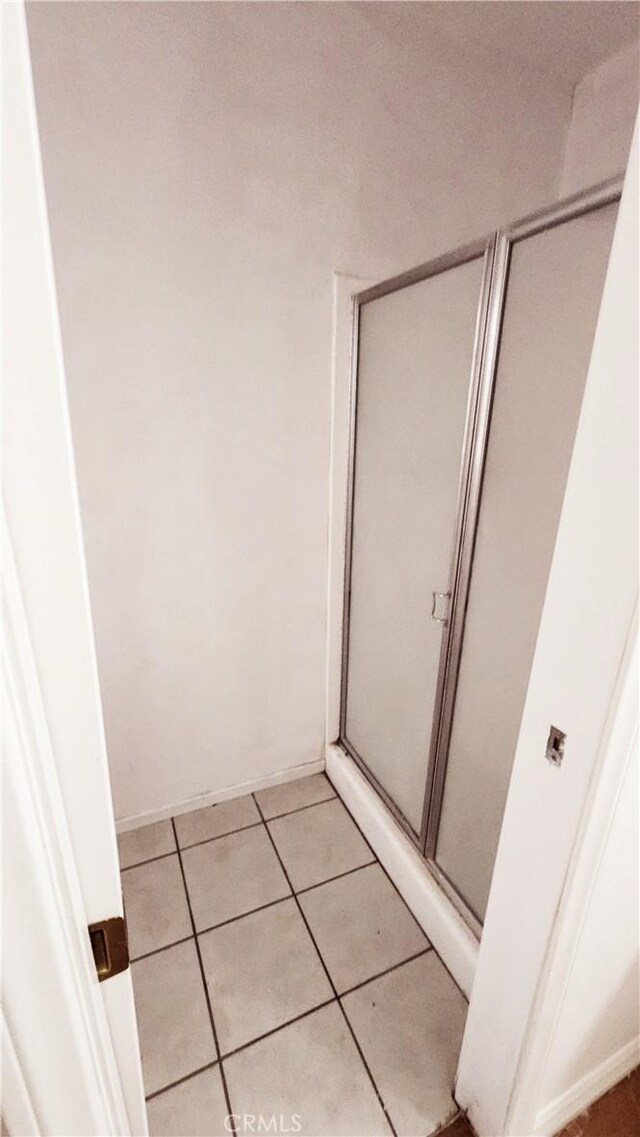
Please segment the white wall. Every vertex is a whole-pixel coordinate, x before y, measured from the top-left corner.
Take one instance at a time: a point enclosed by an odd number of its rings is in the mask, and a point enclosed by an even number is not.
[[[378,29],[360,4],[41,4],[29,6],[29,21],[116,814],[122,818],[256,779],[320,756],[323,744],[332,271],[379,278],[446,251],[554,198],[571,91],[551,80],[474,55],[433,28],[395,38],[393,21]]]
[[[638,450],[638,144],[637,130],[619,213],[522,722],[458,1072],[457,1095],[478,1134],[530,1134],[541,1107],[539,1080],[561,999],[573,926],[563,930],[563,917],[571,900],[571,870],[591,789],[604,776],[611,751],[604,746],[616,706],[618,679],[624,668],[627,640],[636,617],[638,526],[637,460]],[[559,769],[544,760],[546,738],[551,723],[567,732],[565,759]]]
[[[561,195],[568,195],[623,172],[626,167],[638,104],[640,85],[640,64],[637,40],[621,50],[585,76],[574,91],[570,124],[567,139],[561,184]]]

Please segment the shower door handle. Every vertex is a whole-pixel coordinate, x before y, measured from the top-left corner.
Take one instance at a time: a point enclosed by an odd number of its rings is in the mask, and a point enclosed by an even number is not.
[[[445,626],[448,624],[449,614],[449,603],[451,595],[450,591],[444,592],[438,592],[434,591],[432,594],[432,606],[431,617],[434,621],[439,622]]]

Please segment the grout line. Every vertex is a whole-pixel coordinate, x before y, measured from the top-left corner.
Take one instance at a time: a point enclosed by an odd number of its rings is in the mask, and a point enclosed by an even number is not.
[[[193,934],[172,943],[153,950],[135,958],[131,962],[137,962],[194,939],[198,957],[216,1049],[219,1056],[216,1060],[191,1072],[183,1077],[166,1085],[146,1096],[145,1100],[149,1101],[199,1074],[220,1064],[227,1106],[231,1115],[231,1105],[223,1069],[223,1061],[247,1049],[257,1043],[335,1002],[340,1008],[377,1096],[392,1129],[393,1125],[381,1095],[379,1092],[358,1041],[341,1002],[343,998],[407,964],[434,949],[430,945],[396,964],[339,993],[335,987],[314,937],[299,903],[297,897],[320,887],[333,881],[360,871],[364,868],[379,862],[364,834],[362,835],[374,859],[366,864],[346,871],[319,883],[305,888],[286,896],[240,914],[220,923],[200,931],[196,930],[180,853],[184,851],[178,846],[174,853],[163,854],[150,860],[162,859],[167,856],[178,855],[193,930]],[[330,999],[325,1000],[287,1021],[225,1053],[221,1052],[216,1032],[207,984],[198,943],[198,937],[216,929],[238,921],[252,914],[283,903],[293,899],[296,903],[331,987],[334,993]],[[293,888],[265,820],[244,828],[253,828],[263,823],[267,829],[272,845],[290,888]],[[293,813],[324,803],[318,802],[289,812]],[[217,838],[209,838],[196,844],[206,843]],[[278,819],[273,816],[269,821]],[[288,813],[277,816],[289,816]],[[256,801],[257,808],[263,817]],[[343,800],[336,794],[339,801]],[[243,830],[236,830],[232,832],[240,832]],[[138,866],[127,866],[131,868]]]
[[[336,790],[336,793],[371,852],[378,862],[385,875],[390,882],[403,904],[407,909],[415,922],[427,939],[429,943],[431,943],[403,896],[384,865],[377,856],[364,832],[356,819],[346,805]],[[437,957],[447,972],[455,986],[463,997],[468,1007],[469,1000],[450,970],[445,961],[432,945],[431,945]],[[325,775],[330,782],[328,776],[325,770]]]
[[[183,846],[179,846],[181,852],[185,852],[189,849],[205,844],[213,842],[255,828],[259,827],[261,821],[257,821],[222,834],[217,834],[211,837],[202,839]]]
[[[334,995],[290,1019],[244,1043],[227,1052],[221,1056],[221,1061],[225,1061],[235,1055],[244,1051],[259,1042],[271,1036],[309,1016],[319,1010],[323,1008],[338,1002]]]
[[[308,932],[335,997],[337,1001],[345,1023],[355,1045],[375,1093],[394,1137],[397,1137],[395,1128],[374,1079],[359,1042],[339,998],[334,982],[327,967],[298,898],[294,891],[294,897],[299,912]],[[290,888],[293,888],[286,869],[269,828],[264,824],[273,848]],[[255,803],[262,818],[262,811],[253,793]]]
[[[336,875],[318,883],[301,889],[296,893],[291,893],[243,912],[213,925],[200,929],[196,929],[195,935],[200,937],[212,931],[220,929],[254,914],[294,899],[296,895],[302,896],[327,884],[358,872],[377,863],[375,860]],[[140,955],[131,958],[131,962],[137,962],[164,951],[179,944],[186,942],[193,937],[189,935],[171,943],[151,950]]]
[[[170,819],[177,849],[122,868],[121,873],[154,861],[177,855],[179,863],[193,931],[191,935],[131,959],[132,964],[194,939],[218,1059],[146,1095],[145,1100],[149,1101],[205,1071],[219,1064],[227,1108],[232,1117],[231,1103],[222,1062],[336,1001],[341,1011],[374,1090],[395,1137],[395,1129],[356,1036],[341,1001],[345,997],[433,950],[456,986],[460,989],[444,962],[427,939],[428,946],[420,951],[342,992],[338,993],[298,899],[302,895],[377,863],[380,867],[416,923],[416,919],[385,867],[379,860],[366,836],[326,774],[327,780],[334,791],[334,796],[265,819],[254,793],[252,797],[260,815],[260,821],[203,840],[182,848],[178,844],[174,818]],[[320,1003],[290,1020],[223,1054],[220,1049],[199,945],[197,937],[289,900],[295,901],[334,994],[331,998]],[[290,889],[290,894],[201,930],[196,930],[181,854],[190,848],[264,825]],[[341,802],[372,854],[371,861],[295,892],[268,826],[270,822],[325,803],[336,798]]]
[[[174,855],[178,852],[184,852],[189,849],[221,839],[254,828],[258,828],[262,823],[260,820],[222,834],[217,834],[211,837],[199,840],[184,846],[177,845],[177,848],[168,853],[164,853],[147,859],[132,865],[121,868],[120,872],[122,873],[149,863]],[[172,823],[175,819],[171,818]]]
[[[287,901],[295,899],[292,893],[285,896],[269,902],[256,908],[248,910],[221,922],[207,927],[200,930],[196,929],[195,936],[200,937],[208,933],[243,919],[251,915]],[[131,958],[131,963],[136,962],[157,954],[177,945],[188,941],[193,938],[193,934],[179,940],[152,950],[134,958]]]
[[[220,1057],[220,1049],[215,1024],[209,990],[204,969],[200,947],[196,931],[195,922],[180,849],[178,849],[178,858],[189,911],[195,945],[204,991],[217,1056]],[[231,1120],[231,1130],[235,1135],[235,1124],[224,1069],[220,1063],[220,1069],[228,1116]],[[174,818],[171,822],[177,845],[177,837]]]
[[[296,895],[304,895],[327,884],[358,872],[377,863],[377,860],[372,860],[356,867],[328,878],[315,884],[298,889]]]
[[[145,1096],[145,1101],[148,1102],[168,1091],[180,1085],[203,1072],[213,1068],[220,1063],[218,1058],[216,1060],[195,1070],[171,1083],[156,1090]]]
[[[155,955],[161,953],[181,944],[185,943],[195,937],[191,934],[171,943],[156,948],[137,956],[130,958],[130,963],[135,963]]]
[[[121,875],[126,872],[130,871],[132,869],[163,859],[165,859],[176,854],[177,848],[170,851],[148,858],[120,868]]]
[[[333,1003],[339,1003],[341,999],[413,961],[433,951],[432,947],[428,946],[393,965],[348,988],[334,996],[321,1002],[291,1018],[221,1055],[221,1060],[225,1060],[249,1048],[255,1043],[269,1037],[307,1017],[317,1011]]]
[[[249,1048],[255,1043],[269,1037],[307,1017],[317,1011],[333,1003],[339,1003],[341,999],[413,961],[433,950],[430,946],[418,952],[351,987],[318,1003],[297,1015],[231,1049],[220,1054],[220,1060],[223,1061]],[[189,1074],[180,1082],[193,1075]],[[277,901],[273,903],[283,903],[283,901]],[[163,1089],[155,1092],[162,1093]]]
[[[342,800],[331,782],[327,779],[333,792],[333,796],[292,809],[283,813],[277,814],[272,817],[266,818],[261,814],[260,820],[248,824],[221,834],[194,842],[188,845],[182,846],[178,843],[177,832],[174,828],[174,838],[176,841],[176,848],[168,852],[159,854],[120,868],[120,873],[126,872],[134,868],[174,855],[179,851],[183,852],[187,849],[191,848],[241,832],[252,828],[256,828],[262,824],[282,818],[294,814],[335,799]],[[226,803],[220,802],[208,807],[200,807],[215,809],[217,805]],[[177,815],[178,816],[189,816],[189,813]],[[168,818],[169,821],[174,822],[176,818]],[[231,801],[240,799],[226,799]],[[129,832],[136,832],[136,830],[130,830]]]
[[[196,931],[196,936],[202,936],[212,931],[217,930],[228,925],[239,921],[251,915],[265,910],[277,905],[293,899],[293,894],[288,894],[261,905],[256,908],[250,909],[211,926]]]
[[[346,871],[326,880],[291,893],[254,908],[245,911],[213,925],[200,929],[196,929],[195,935],[199,937],[274,906],[295,899],[296,895],[304,895],[327,884],[360,871],[377,863],[374,859],[361,866]],[[130,958],[132,963],[152,956],[191,939],[191,935],[158,948],[153,949],[138,956]]]
[[[400,961],[339,993],[339,1000],[377,980],[399,969],[409,963],[425,955],[430,951],[434,950],[430,945]]]
[[[332,795],[304,805],[270,816],[263,815],[264,823],[268,823],[291,815],[300,812],[307,810],[334,800],[339,797],[331,783],[328,783],[334,791]]]

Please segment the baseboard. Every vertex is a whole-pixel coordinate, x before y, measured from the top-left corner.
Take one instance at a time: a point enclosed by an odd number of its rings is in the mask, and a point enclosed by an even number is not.
[[[640,1039],[636,1037],[557,1097],[536,1116],[535,1130],[537,1137],[551,1137],[611,1089],[638,1065],[640,1058]]]
[[[338,793],[362,830],[382,864],[433,946],[466,996],[470,998],[479,947],[478,941],[440,888],[411,842],[400,829],[388,811],[355,764],[338,746],[331,744],[326,749],[326,772]]]
[[[326,763],[322,758],[306,762],[279,772],[243,782],[222,790],[206,792],[173,804],[116,820],[116,832],[121,833],[184,813],[291,781],[323,771]]]

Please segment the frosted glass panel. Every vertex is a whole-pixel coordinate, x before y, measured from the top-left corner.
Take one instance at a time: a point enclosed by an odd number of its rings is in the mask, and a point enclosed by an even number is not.
[[[441,641],[441,625],[431,619],[431,593],[448,589],[463,438],[482,272],[481,258],[362,305],[360,321],[346,729],[346,738],[416,831],[420,828]]]
[[[438,863],[478,917],[484,916],[513,760],[597,318],[617,208],[614,204],[516,243],[513,248],[480,513],[436,856]],[[539,762],[544,762],[545,726],[541,724]]]

